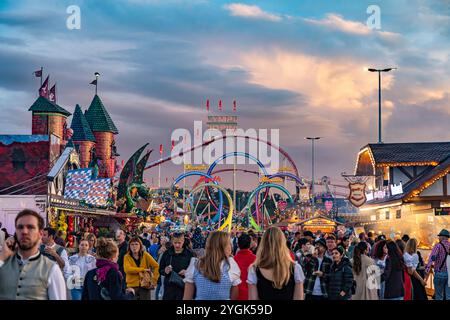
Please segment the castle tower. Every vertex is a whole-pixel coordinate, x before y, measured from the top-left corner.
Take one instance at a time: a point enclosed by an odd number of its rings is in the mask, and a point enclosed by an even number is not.
[[[66,118],[72,114],[58,105],[41,96],[40,95],[29,109],[32,113],[32,135],[49,135],[53,134],[59,138],[59,145],[63,147],[66,143],[65,138]],[[61,150],[59,150],[57,155],[53,156],[59,156]]]
[[[116,151],[114,136],[119,133],[117,129],[98,95],[96,93],[88,109],[85,113],[86,119],[95,137],[96,143],[95,147],[96,149],[96,155],[100,160],[101,165],[99,167],[99,177],[107,177],[111,178],[115,175],[116,167],[116,158],[118,155]]]
[[[58,105],[41,96],[32,104],[28,111],[32,111],[32,134],[41,135],[47,135],[52,133],[61,138],[61,142],[64,138],[64,125],[66,121],[67,117],[72,114],[66,110]]]
[[[92,149],[95,145],[95,137],[79,105],[77,103],[73,116],[71,126],[73,133],[72,140],[80,155],[80,164],[82,168],[87,168],[91,160],[91,153]]]

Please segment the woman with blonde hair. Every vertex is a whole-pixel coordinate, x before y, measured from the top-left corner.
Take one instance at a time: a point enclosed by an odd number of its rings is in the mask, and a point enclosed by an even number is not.
[[[124,257],[124,269],[126,276],[126,283],[128,288],[133,288],[136,293],[136,300],[150,300],[151,297],[150,292],[151,287],[142,287],[140,280],[144,275],[146,273],[153,276],[152,283],[156,284],[159,277],[159,265],[147,251],[140,238],[136,236],[130,239],[128,246],[128,251]]]
[[[417,251],[417,246],[418,244],[416,238],[411,238],[406,242],[405,250],[403,256],[407,271],[411,278],[412,288],[413,293],[412,300],[427,300],[427,297],[425,287],[426,283],[417,270],[420,260]]]
[[[95,257],[96,253],[96,249],[95,248],[97,244],[97,239],[94,233],[89,233],[84,239],[88,241],[89,246],[88,253],[89,254]]]
[[[125,290],[123,286],[123,276],[120,271],[117,263],[119,252],[117,244],[111,239],[101,238],[98,239],[96,249],[97,253],[96,268],[87,272],[84,281],[82,296],[81,300],[132,300],[134,297],[134,290],[131,288]]]
[[[305,277],[300,265],[292,259],[289,248],[286,245],[286,238],[282,231],[276,227],[270,227],[264,233],[257,252],[255,262],[249,267],[247,280],[249,292],[249,300],[304,300],[303,284]]]
[[[205,255],[199,259],[197,258],[192,258],[189,266],[186,271],[184,280],[185,284],[184,296],[184,300],[193,300],[195,292],[195,300],[236,300],[239,293],[238,285],[241,283],[239,267],[231,255],[232,249],[231,240],[229,234],[221,231],[215,231],[210,234],[206,242]]]

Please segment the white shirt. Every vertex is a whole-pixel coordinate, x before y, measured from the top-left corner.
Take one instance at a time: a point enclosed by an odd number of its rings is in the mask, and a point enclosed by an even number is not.
[[[81,256],[75,254],[69,258],[69,266],[66,271],[67,272],[66,277],[69,281],[69,279],[73,280],[79,285],[74,288],[83,287],[84,278],[88,271],[96,268],[96,258],[91,255]]]
[[[305,277],[302,269],[300,265],[296,262],[295,261],[294,270],[294,279],[295,283],[303,283],[305,279]],[[257,284],[257,278],[256,271],[254,266],[250,266],[248,270],[248,274],[247,281],[248,284],[255,285]]]
[[[320,277],[316,276],[316,277],[313,289],[312,295],[318,296],[322,296],[323,294],[320,283]],[[317,257],[319,263],[318,265],[318,269],[319,271],[322,264],[324,258],[323,257],[321,258]]]
[[[417,253],[415,253],[411,255],[409,253],[405,252],[403,256],[406,267],[416,269],[419,263],[419,258]]]
[[[65,264],[63,270],[62,268],[63,273],[66,278],[69,276],[69,263],[67,251],[66,249],[63,249],[60,255],[59,255],[62,260],[63,260]],[[46,246],[56,250],[55,248],[56,244],[57,243],[53,243],[51,246],[47,245]],[[60,265],[58,264],[57,264],[58,266]]]
[[[47,293],[50,300],[66,300],[66,289],[65,280],[61,271],[57,263],[55,262],[50,272],[48,282]],[[28,264],[30,259],[38,256],[40,254],[39,252],[25,260],[22,259],[20,253],[18,254],[23,264]],[[4,261],[0,261],[0,269],[4,265]]]
[[[237,286],[241,283],[240,274],[241,274],[240,269],[233,257],[229,257],[228,262],[230,267],[228,271],[228,274],[233,286]],[[189,266],[186,271],[185,275],[184,282],[189,283],[194,283],[194,272],[196,269],[196,263],[198,260],[197,258],[193,257],[190,262]],[[221,265],[221,269],[222,271],[225,265],[225,261],[222,261]]]

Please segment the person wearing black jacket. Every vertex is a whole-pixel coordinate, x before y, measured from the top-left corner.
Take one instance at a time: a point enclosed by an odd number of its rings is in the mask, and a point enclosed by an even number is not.
[[[184,243],[185,239],[183,233],[174,233],[172,236],[172,247],[165,252],[161,258],[159,270],[160,274],[164,276],[163,300],[183,300],[184,286],[179,286],[170,282],[172,272],[176,272],[182,279],[190,263],[191,259],[194,255],[192,251],[184,247]]]
[[[387,241],[386,246],[388,250],[388,256],[386,259],[386,266],[383,273],[381,277],[382,281],[386,281],[385,282],[384,300],[403,300],[405,295],[404,284],[404,272],[405,266],[402,254],[399,247],[395,242],[390,240],[391,241]]]
[[[98,239],[96,268],[87,272],[84,282],[81,300],[134,300],[134,290],[131,288],[125,290],[123,283],[123,279],[125,276],[119,271],[119,267],[117,263],[119,252],[117,245],[110,239],[102,238]]]
[[[328,284],[327,288],[328,298],[331,300],[348,300],[352,297],[353,278],[353,274],[352,267],[350,261],[344,254],[344,249],[341,247],[336,247],[331,251],[333,263],[331,266],[330,272],[328,278]]]

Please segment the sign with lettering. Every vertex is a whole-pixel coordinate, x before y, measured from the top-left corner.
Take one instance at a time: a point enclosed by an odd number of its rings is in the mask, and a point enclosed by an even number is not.
[[[450,215],[450,207],[440,207],[442,208],[437,208],[433,209],[435,210],[435,215],[438,216],[443,216]]]
[[[207,170],[208,168],[208,166],[206,165],[197,165],[185,164],[184,167],[185,170],[188,171],[196,171]]]
[[[279,182],[283,182],[283,179],[278,177],[274,178],[269,178],[265,176],[261,178],[260,181],[261,182],[274,183]]]

